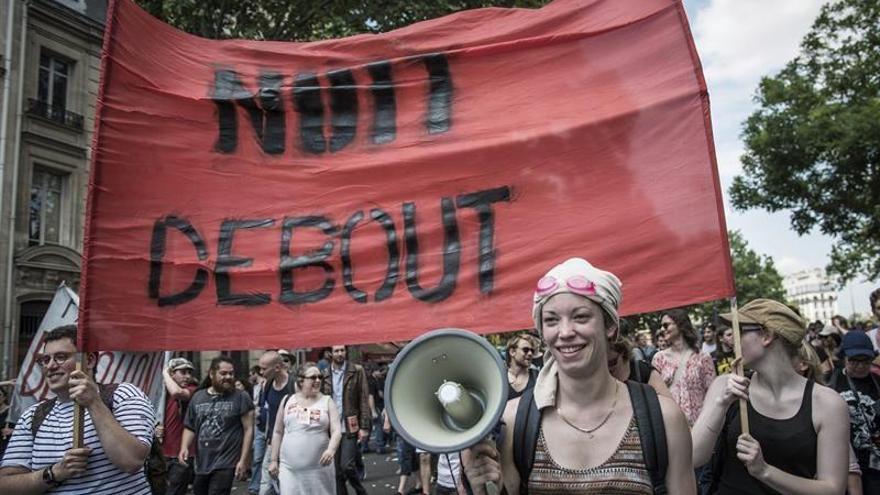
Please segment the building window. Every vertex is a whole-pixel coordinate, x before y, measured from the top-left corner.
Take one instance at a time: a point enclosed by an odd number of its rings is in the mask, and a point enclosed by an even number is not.
[[[62,112],[66,109],[68,82],[70,74],[71,64],[68,62],[50,54],[43,52],[40,58],[39,78],[38,87],[38,100],[46,104],[54,111],[58,111]]]
[[[60,243],[60,237],[62,213],[61,205],[63,196],[66,175],[35,167],[32,175],[29,214],[29,245],[43,245],[47,243]]]
[[[18,338],[18,358],[17,363],[20,365],[24,360],[27,355],[31,342],[35,336],[42,320],[48,310],[50,303],[49,301],[29,301],[21,304],[20,311]]]

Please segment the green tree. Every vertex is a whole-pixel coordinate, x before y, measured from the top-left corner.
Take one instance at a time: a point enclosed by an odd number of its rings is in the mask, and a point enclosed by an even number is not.
[[[743,133],[746,151],[742,159],[744,174],[735,178],[730,190],[733,206],[738,209],[761,208],[771,211],[791,210],[791,225],[798,233],[804,234],[816,227],[835,238],[829,269],[842,283],[862,274],[873,280],[880,277],[880,1],[837,0],[823,7],[811,30],[802,42],[800,54],[775,76],[762,78],[755,98],[759,108],[745,121]]]
[[[261,40],[306,41],[342,37],[362,33],[376,33],[388,31],[420,21],[467,9],[492,6],[501,7],[540,7],[550,0],[324,0],[264,0],[254,1],[232,0],[202,1],[194,0],[135,0],[154,16],[186,32],[209,38],[235,38]]]

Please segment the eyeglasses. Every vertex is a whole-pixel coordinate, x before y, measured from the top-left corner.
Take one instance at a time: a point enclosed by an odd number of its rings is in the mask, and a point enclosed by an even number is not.
[[[321,377],[320,375],[316,375],[314,376],[302,376],[300,377],[304,380],[312,380],[316,381],[321,379]]]
[[[534,353],[534,349],[529,347],[520,347],[522,348],[518,348],[525,354],[532,354]]]
[[[756,332],[763,331],[764,327],[759,324],[742,324],[740,327],[740,333],[742,334],[752,332]]]
[[[42,355],[37,359],[38,363],[47,368],[51,363],[53,361],[59,365],[63,364],[69,360],[75,355],[71,353],[60,352],[53,355],[46,354]]]
[[[870,358],[864,357],[850,357],[852,358],[847,358],[848,362],[854,365],[866,365],[871,364],[872,360]]]
[[[572,292],[586,296],[593,296],[597,294],[595,284],[591,281],[584,277],[579,275],[575,275],[566,280],[566,285]],[[554,276],[546,276],[539,280],[535,289],[537,297],[543,297],[551,293],[559,287],[559,282]]]

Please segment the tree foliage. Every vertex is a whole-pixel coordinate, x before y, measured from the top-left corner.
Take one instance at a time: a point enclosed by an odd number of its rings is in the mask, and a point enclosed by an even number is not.
[[[844,283],[860,274],[872,279],[880,278],[880,1],[838,0],[823,7],[811,30],[802,42],[800,54],[775,76],[762,78],[755,98],[759,108],[745,121],[743,133],[746,151],[742,159],[744,174],[735,178],[730,191],[733,204],[737,209],[762,208],[770,211],[791,210],[791,225],[798,233],[804,234],[816,227],[835,238],[829,269]]]
[[[233,0],[137,0],[140,5],[154,16],[184,31],[207,38],[222,39],[234,38],[260,40],[305,41],[342,37],[356,34],[385,32],[420,21],[467,9],[490,6],[535,8],[546,4],[549,0],[385,0],[257,0],[253,1]]]

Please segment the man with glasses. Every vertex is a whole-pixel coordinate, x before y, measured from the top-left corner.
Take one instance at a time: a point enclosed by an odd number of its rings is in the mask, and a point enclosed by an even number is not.
[[[258,402],[257,434],[262,445],[258,452],[261,458],[261,466],[259,488],[259,495],[273,495],[279,493],[277,480],[272,478],[268,472],[271,456],[264,454],[271,451],[272,433],[276,416],[282,400],[285,396],[294,394],[296,379],[289,370],[291,354],[287,354],[287,362],[285,362],[285,355],[278,351],[266,351],[259,359],[258,364],[264,379],[264,383]]]
[[[531,364],[536,352],[537,347],[533,338],[527,334],[523,333],[515,336],[508,340],[507,345],[507,354],[506,358],[508,369],[508,379],[509,383],[508,400],[514,399],[519,397],[523,394],[525,390],[534,386],[537,376],[537,371],[531,368]]]
[[[83,370],[77,371],[76,325],[64,325],[46,333],[43,353],[38,359],[49,388],[57,397],[33,405],[23,413],[17,424],[0,467],[0,493],[7,495],[45,492],[71,494],[150,494],[150,488],[144,470],[144,463],[149,453],[154,431],[155,419],[152,404],[141,390],[129,383],[119,383],[112,391],[112,397],[102,397],[102,391],[92,378],[98,356],[89,353]],[[72,448],[74,402],[84,408],[83,435],[84,447]]]
[[[280,349],[277,351],[281,359],[283,365],[286,369],[289,374],[294,366],[294,355],[289,351],[285,349]]]
[[[862,475],[863,494],[880,493],[880,380],[870,372],[872,361],[877,354],[869,337],[861,332],[848,332],[842,339],[840,353],[844,358],[844,369],[835,373],[829,384],[845,399],[849,409],[851,426],[850,430],[852,447],[855,452]]]

